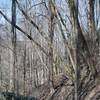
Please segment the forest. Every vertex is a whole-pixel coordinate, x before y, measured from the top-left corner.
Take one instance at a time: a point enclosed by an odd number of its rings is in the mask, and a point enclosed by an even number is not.
[[[100,0],[0,0],[0,100],[100,100]]]

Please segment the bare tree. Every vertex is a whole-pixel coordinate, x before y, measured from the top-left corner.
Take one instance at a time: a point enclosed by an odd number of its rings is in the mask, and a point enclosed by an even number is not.
[[[16,28],[13,26],[16,25],[16,4],[15,0],[12,0],[12,39],[13,53],[13,64],[11,70],[11,74],[12,72],[11,77],[10,85],[11,87],[11,91],[15,91],[15,75],[16,61]]]

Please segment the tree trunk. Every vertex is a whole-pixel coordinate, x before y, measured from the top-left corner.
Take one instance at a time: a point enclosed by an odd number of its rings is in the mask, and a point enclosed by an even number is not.
[[[53,80],[53,45],[54,31],[54,15],[52,11],[53,9],[54,11],[54,9],[52,5],[52,0],[49,0],[49,10],[50,14],[49,21],[48,27],[49,25],[48,29],[49,33],[49,38],[50,40],[48,45],[49,49],[49,80]]]
[[[94,13],[95,15],[94,10],[94,6],[95,0],[87,0],[88,4],[88,23],[89,33],[89,37],[92,42],[90,45],[91,46],[94,46],[94,43],[97,37],[96,34],[95,29],[96,31],[95,26],[95,20]],[[92,48],[93,48],[94,47],[92,47]]]
[[[13,33],[12,37],[12,41],[13,53],[13,57],[12,62],[13,60],[13,65],[11,67],[11,71],[10,69],[11,73],[12,73],[10,79],[11,77],[10,84],[11,88],[10,86],[11,91],[15,91],[15,75],[16,61],[16,28],[14,27],[16,24],[16,4],[15,0],[12,0],[12,33]]]

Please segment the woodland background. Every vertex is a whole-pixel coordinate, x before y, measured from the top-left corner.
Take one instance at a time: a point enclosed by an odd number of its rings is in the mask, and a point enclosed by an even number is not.
[[[0,100],[35,100],[35,98],[39,100],[100,100],[100,0],[4,0],[5,2],[4,4],[2,0],[0,0]]]

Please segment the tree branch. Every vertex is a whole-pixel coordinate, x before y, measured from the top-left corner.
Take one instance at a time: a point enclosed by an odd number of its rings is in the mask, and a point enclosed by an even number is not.
[[[40,50],[42,50],[48,57],[48,54],[40,44],[39,44],[29,35],[17,25],[13,24],[15,25],[13,26],[21,32],[32,41],[35,42],[33,43],[37,45],[37,48],[38,46]],[[12,23],[8,18],[6,15],[5,16],[1,10],[0,13],[4,18],[6,21],[12,25]]]
[[[47,37],[44,37],[44,34],[47,34],[45,33],[43,31],[42,32],[36,23],[32,20],[31,19],[25,12],[20,5],[17,0],[15,0],[17,4],[19,9],[28,21],[36,28],[41,35],[42,36],[47,40]]]

